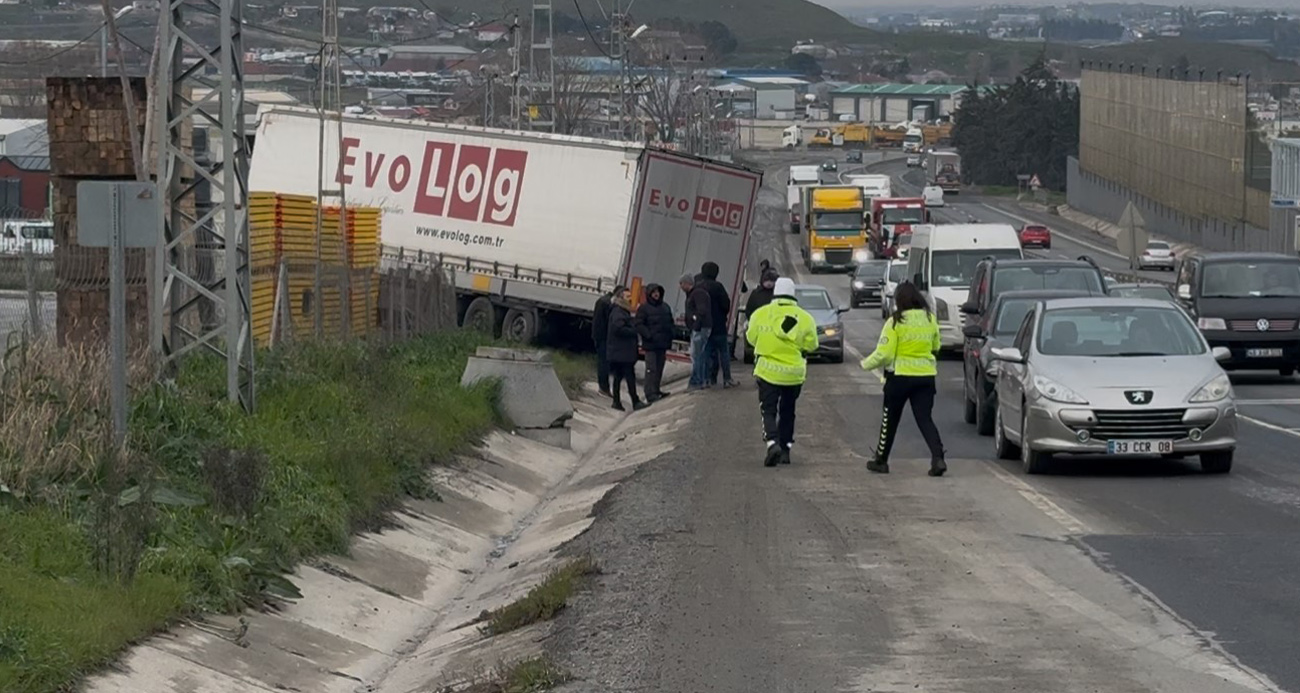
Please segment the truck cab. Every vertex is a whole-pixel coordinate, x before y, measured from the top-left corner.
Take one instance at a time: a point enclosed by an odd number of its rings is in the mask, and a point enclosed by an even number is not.
[[[923,130],[919,128],[913,127],[907,130],[903,138],[903,151],[908,153],[915,152],[919,152],[925,143]]]
[[[860,263],[870,259],[865,199],[862,188],[855,186],[820,186],[806,189],[802,206],[804,210],[802,254],[806,265],[811,272],[852,270]]]
[[[895,256],[897,246],[903,244],[903,239],[911,234],[914,227],[922,224],[929,223],[930,215],[923,198],[874,198],[871,204],[870,234],[872,251],[877,257],[888,258]]]
[[[803,143],[802,128],[797,125],[791,125],[783,130],[782,135],[782,147],[787,148],[795,148]]]

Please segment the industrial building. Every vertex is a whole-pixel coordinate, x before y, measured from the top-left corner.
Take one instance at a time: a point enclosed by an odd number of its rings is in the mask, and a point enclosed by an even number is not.
[[[926,115],[922,119],[933,120],[950,116],[960,107],[961,97],[968,87],[961,85],[912,84],[859,84],[831,92],[831,115],[834,120],[851,120],[870,123],[877,122],[899,122],[911,119],[916,108],[923,108]]]

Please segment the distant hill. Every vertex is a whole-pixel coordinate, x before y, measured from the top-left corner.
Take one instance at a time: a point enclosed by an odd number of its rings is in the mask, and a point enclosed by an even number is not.
[[[883,41],[884,35],[854,25],[842,16],[829,9],[805,0],[639,0],[633,7],[632,14],[637,21],[677,18],[692,22],[712,20],[726,24],[741,44],[740,51],[747,53],[762,53],[778,50],[788,50],[795,40],[840,41],[848,43],[874,43]],[[554,7],[557,12],[575,15],[574,2],[580,3],[582,13],[591,24],[606,25],[600,7],[610,8],[613,0],[556,0]]]

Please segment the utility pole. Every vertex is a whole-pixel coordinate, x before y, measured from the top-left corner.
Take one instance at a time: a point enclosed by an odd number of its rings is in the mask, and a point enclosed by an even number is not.
[[[523,97],[522,92],[522,37],[521,26],[518,13],[515,13],[511,27],[512,47],[510,52],[512,56],[512,70],[511,75],[512,85],[511,108],[511,128],[517,130],[522,130]]]
[[[554,76],[554,34],[552,0],[533,0],[533,6],[530,33],[528,100],[530,129],[553,132],[555,126],[554,107],[556,102]]]
[[[347,226],[346,199],[344,184],[326,164],[327,152],[335,150],[341,158],[343,134],[343,106],[341,96],[341,65],[343,57],[338,28],[339,9],[337,0],[321,0],[322,28],[322,47],[319,60],[319,145],[316,217],[316,248],[313,305],[315,322],[315,333],[318,338],[324,336],[325,316],[325,286],[323,240],[326,208],[337,206],[339,210],[338,233],[343,252],[343,266],[337,270],[337,289],[340,295],[342,336],[348,336],[351,326],[351,304],[350,293],[351,268]]]
[[[243,0],[212,0],[210,12],[199,10],[187,0],[163,0],[158,27],[156,78],[151,87],[157,175],[162,196],[162,232],[156,250],[153,343],[169,364],[200,348],[224,357],[227,365],[227,395],[250,412],[254,408],[253,347],[250,322],[247,202],[248,145],[244,133],[244,89],[242,27]],[[184,143],[192,126],[207,125],[210,150],[219,150],[220,158],[210,164],[198,164]],[[214,209],[199,215],[191,212],[196,181],[189,174],[210,184]],[[195,255],[210,252],[222,258],[221,272],[196,271]],[[190,77],[202,75],[213,86],[202,99],[194,100],[187,89]],[[183,61],[188,48],[203,47],[214,32],[218,45],[193,52],[198,63],[186,67]],[[199,319],[199,307],[204,300],[216,308],[214,325]],[[212,23],[187,21],[186,10],[214,15]]]
[[[485,66],[482,70],[484,78],[485,86],[482,123],[483,127],[492,127],[495,122],[495,84],[498,74],[494,68]]]

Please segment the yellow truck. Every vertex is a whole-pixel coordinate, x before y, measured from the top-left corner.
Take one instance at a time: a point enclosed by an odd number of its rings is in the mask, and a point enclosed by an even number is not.
[[[868,249],[870,228],[868,203],[863,189],[858,186],[815,186],[803,190],[801,230],[801,252],[806,265],[811,272],[851,270],[872,257]]]
[[[892,128],[861,123],[848,123],[828,128],[819,128],[808,141],[808,147],[842,147],[855,148],[878,147],[897,147],[902,145],[905,131]]]

